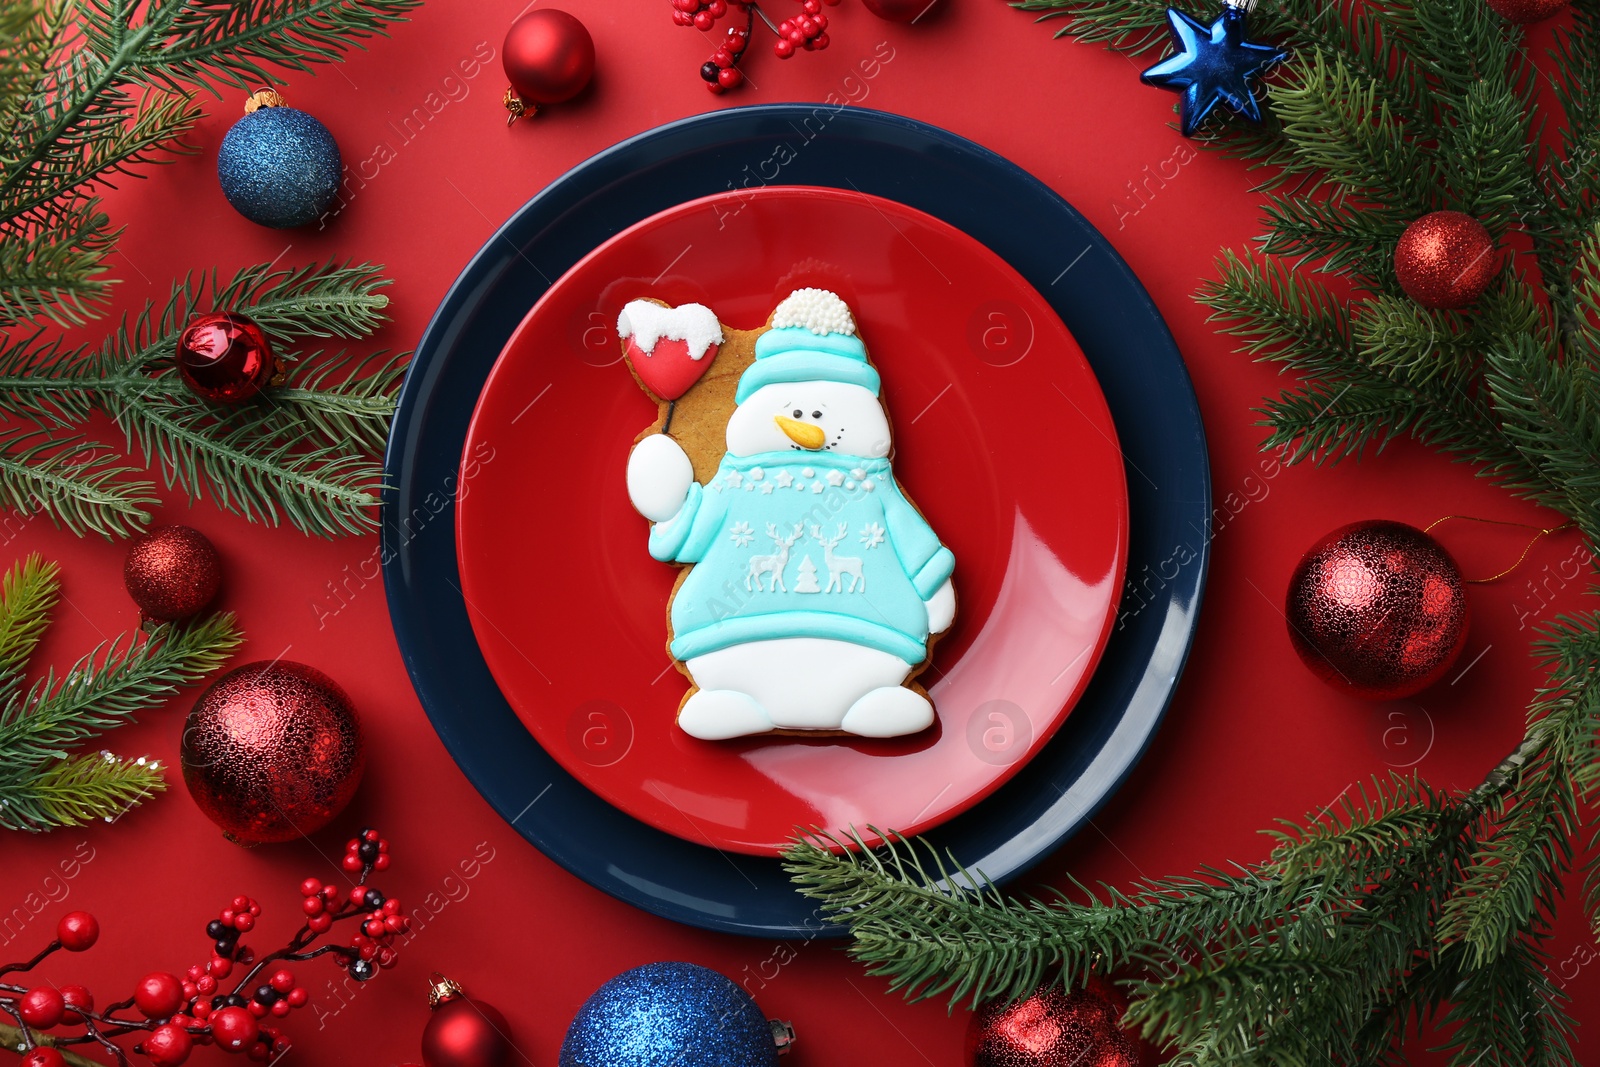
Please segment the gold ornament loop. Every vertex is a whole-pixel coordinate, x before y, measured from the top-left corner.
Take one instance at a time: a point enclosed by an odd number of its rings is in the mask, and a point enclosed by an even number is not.
[[[1486,578],[1470,579],[1461,579],[1468,584],[1484,584],[1491,583],[1509,575],[1520,567],[1536,543],[1543,537],[1574,527],[1576,522],[1569,520],[1552,528],[1540,528],[1527,523],[1451,514],[1439,518],[1423,529],[1425,533],[1431,533],[1433,528],[1446,521],[1452,520],[1471,521],[1489,524],[1518,527],[1536,531],[1524,547],[1522,552],[1514,563],[1496,574]]]
[[[437,1009],[441,1005],[464,995],[463,986],[438,972],[432,972],[429,981],[429,1001],[430,1009]]]

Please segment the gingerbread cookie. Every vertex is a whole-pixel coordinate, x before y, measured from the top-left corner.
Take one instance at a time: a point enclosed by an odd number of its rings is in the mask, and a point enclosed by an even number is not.
[[[626,485],[635,508],[652,523],[647,546],[654,559],[685,566],[669,605],[669,652],[694,684],[680,707],[677,722],[689,735],[709,740],[782,732],[890,737],[917,733],[933,723],[935,709],[913,677],[928,663],[933,639],[949,628],[955,615],[954,559],[894,478],[891,429],[880,395],[880,374],[869,360],[848,305],[831,291],[799,288],[777,306],[766,329],[746,332],[726,328],[701,304],[670,308],[653,301],[635,301],[624,308],[617,327],[638,380],[661,402],[662,416],[639,439],[629,459]]]

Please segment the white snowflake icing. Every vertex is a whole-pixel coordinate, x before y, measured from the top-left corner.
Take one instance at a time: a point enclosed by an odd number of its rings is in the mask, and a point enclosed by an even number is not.
[[[853,491],[858,487],[858,483],[854,480],[847,480],[844,486],[847,490]]]
[[[775,488],[774,483],[768,482],[761,485],[760,490],[763,494],[770,495],[772,494]]]
[[[743,476],[736,470],[727,473],[726,478],[726,484],[731,488],[739,488],[743,481]]]
[[[812,483],[811,490],[814,494],[820,494],[824,491],[825,485],[820,481]]]
[[[744,547],[752,543],[754,539],[753,529],[748,522],[740,521],[730,527],[730,538],[737,547]]]
[[[809,467],[805,467],[800,472],[803,477],[807,478],[811,478],[815,477],[815,472],[813,468]]]
[[[859,467],[852,469],[850,473],[852,478],[858,481],[862,480],[866,478],[866,471],[862,468]]]
[[[834,334],[854,335],[857,328],[848,306],[840,297],[829,291],[816,288],[803,288],[794,291],[779,304],[773,315],[772,324],[774,328],[802,327],[817,335]]]
[[[837,470],[829,470],[826,475],[827,483],[832,486],[840,486],[844,481],[844,476],[842,472]]]
[[[758,466],[750,469],[747,476],[753,481],[760,481],[765,477],[765,473],[764,469]]]
[[[864,491],[871,492],[875,489],[875,485],[870,479],[861,481],[861,487]]]
[[[878,522],[870,522],[862,530],[859,539],[861,544],[869,550],[875,548],[884,543],[886,531]]]
[[[775,477],[776,484],[781,488],[789,488],[794,480],[792,475],[786,470],[780,470]]]

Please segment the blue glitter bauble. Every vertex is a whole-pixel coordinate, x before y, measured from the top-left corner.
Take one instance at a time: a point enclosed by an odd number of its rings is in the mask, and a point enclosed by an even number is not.
[[[637,967],[608,981],[586,1001],[573,1020],[559,1053],[559,1067],[776,1067],[778,1056],[771,1026],[749,995],[722,974],[690,963],[666,962]]]
[[[312,115],[286,106],[270,106],[246,114],[227,132],[218,154],[217,165],[221,188],[231,205],[246,218],[265,227],[286,228],[306,225],[322,217],[337,198],[342,163],[338,147],[330,132]]]

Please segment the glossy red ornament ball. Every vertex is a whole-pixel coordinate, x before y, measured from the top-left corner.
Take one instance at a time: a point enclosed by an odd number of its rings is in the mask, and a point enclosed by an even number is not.
[[[1401,236],[1394,254],[1394,268],[1401,287],[1415,302],[1432,309],[1451,309],[1464,307],[1476,301],[1490,285],[1499,267],[1499,259],[1493,239],[1481,223],[1464,213],[1449,210],[1432,212],[1410,223]]]
[[[421,1049],[424,1067],[506,1067],[521,1059],[511,1043],[509,1026],[501,1013],[485,1002],[468,998],[457,983],[435,975],[430,996],[432,1011],[422,1034]]]
[[[63,1054],[53,1047],[39,1046],[24,1054],[19,1062],[19,1067],[66,1067],[67,1062]]]
[[[205,691],[188,716],[179,751],[186,785],[198,806],[231,840],[246,845],[291,840],[319,830],[343,810],[355,792],[364,768],[364,745],[358,715],[343,689],[324,673],[288,660],[246,664],[219,678]]]
[[[1120,994],[1106,981],[1094,977],[1086,986],[1069,993],[1057,987],[1043,988],[1017,1003],[989,1005],[974,1013],[969,1024],[965,1048],[965,1065],[972,1067],[1140,1067],[1141,1050],[1139,1041],[1121,1028],[1120,1021],[1126,1005]]]
[[[235,404],[253,397],[273,381],[280,368],[265,334],[255,322],[243,315],[224,312],[208,312],[193,316],[179,336],[176,348],[176,365],[180,376],[190,390],[203,399],[217,404]]]
[[[502,53],[504,70],[513,88],[524,104],[543,105],[565,101],[575,96],[589,84],[595,70],[595,51],[592,38],[583,23],[569,13],[551,8],[535,8],[513,22],[505,38]]]
[[[939,0],[863,0],[864,5],[875,15],[882,19],[889,21],[907,23],[913,22],[938,4]]]
[[[1285,611],[1291,642],[1306,665],[1327,683],[1351,695],[1372,700],[1390,700],[1414,694],[1438,681],[1458,658],[1466,639],[1468,607],[1463,581],[1457,565],[1440,544],[1423,531],[1402,523],[1382,520],[1356,523],[1331,532],[1303,557],[1291,578]]]
[[[257,1040],[260,1030],[256,1018],[244,1007],[230,1006],[212,1013],[208,1020],[216,1046],[225,1051],[244,1052]]]
[[[1489,6],[1505,20],[1517,24],[1526,25],[1545,20],[1558,14],[1568,7],[1568,0],[1488,0]]]
[[[134,990],[134,1003],[140,1012],[149,1018],[166,1018],[179,1010],[184,1000],[181,980],[172,974],[164,972],[153,972],[140,979]]]
[[[169,1024],[155,1028],[140,1044],[140,1048],[156,1067],[177,1067],[188,1059],[193,1047],[192,1037],[182,1026]]]
[[[39,1029],[51,1029],[62,1021],[65,1008],[65,1001],[61,992],[53,986],[36,986],[26,991],[17,1002],[18,1015],[30,1026]]]
[[[84,911],[74,911],[59,919],[56,936],[66,950],[75,952],[88,950],[97,942],[100,931],[98,921],[91,913]]]
[[[158,621],[177,621],[196,614],[215,598],[221,582],[221,559],[214,546],[202,533],[186,526],[170,525],[155,528],[134,541],[124,563],[124,580],[127,591],[146,619]]]

